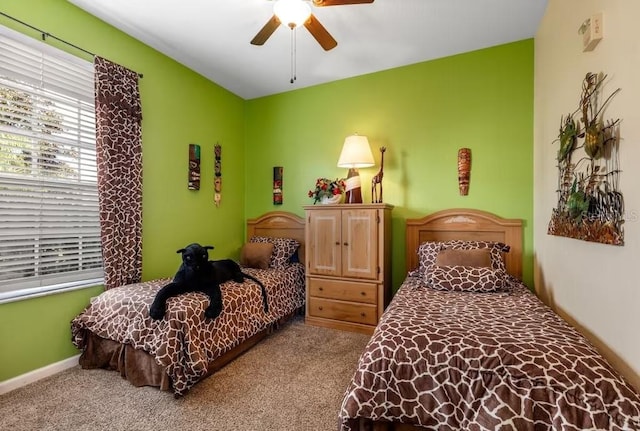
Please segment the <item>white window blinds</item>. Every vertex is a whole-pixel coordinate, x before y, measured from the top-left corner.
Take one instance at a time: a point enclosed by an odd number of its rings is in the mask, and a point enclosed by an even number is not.
[[[99,284],[102,280],[102,264],[100,244],[95,142],[94,81],[92,64],[23,35],[0,26],[0,300],[82,285]]]

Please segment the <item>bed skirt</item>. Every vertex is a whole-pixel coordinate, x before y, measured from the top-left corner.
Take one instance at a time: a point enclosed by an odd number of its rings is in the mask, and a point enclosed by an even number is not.
[[[161,390],[166,391],[172,390],[172,382],[164,368],[156,363],[155,358],[145,351],[135,348],[130,345],[103,338],[85,329],[86,339],[86,345],[79,359],[79,365],[84,369],[104,369],[118,371],[123,379],[127,380],[136,387],[147,386],[157,387]],[[219,370],[266,337],[280,328],[295,316],[305,312],[302,308],[290,314],[281,318],[264,329],[226,352],[208,364],[207,372],[203,379]],[[179,395],[175,395],[178,399]]]

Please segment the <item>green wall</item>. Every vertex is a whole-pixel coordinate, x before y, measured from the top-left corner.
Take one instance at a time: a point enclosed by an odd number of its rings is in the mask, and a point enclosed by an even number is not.
[[[23,373],[54,363],[77,354],[78,350],[71,343],[70,321],[87,306],[90,296],[96,296],[102,292],[102,286],[93,288],[79,290],[0,305],[0,338],[1,342],[0,355],[0,382]]]
[[[404,220],[447,208],[464,207],[486,210],[508,218],[525,219],[524,246],[525,250],[524,277],[526,283],[532,287],[533,148],[533,40],[531,39],[450,57],[248,101],[246,105],[246,185],[246,217],[253,217],[275,208],[271,202],[272,166],[284,166],[283,196],[284,202],[281,208],[302,215],[302,205],[313,203],[306,195],[317,177],[344,177],[347,171],[336,167],[344,137],[355,132],[368,136],[375,156],[379,162],[379,146],[386,146],[384,174],[384,201],[395,206],[393,213],[393,285],[396,289],[405,277]],[[471,185],[468,196],[459,196],[457,178],[457,152],[462,146],[472,149]],[[370,201],[370,179],[377,172],[376,168],[360,169],[365,203]]]
[[[173,275],[180,262],[176,250],[189,243],[197,241],[214,245],[213,257],[237,254],[244,237],[244,101],[194,72],[88,14],[64,0],[22,0],[2,2],[1,11],[144,75],[140,82],[143,119],[143,280]],[[101,288],[97,287],[0,305],[0,381],[4,380],[64,359],[77,353],[70,342],[69,322]],[[187,191],[188,143],[201,144],[201,190]],[[223,203],[218,209],[213,203],[213,147],[217,141],[222,145]],[[38,39],[41,35],[0,15],[0,23]],[[49,38],[49,43],[88,60],[92,58]]]

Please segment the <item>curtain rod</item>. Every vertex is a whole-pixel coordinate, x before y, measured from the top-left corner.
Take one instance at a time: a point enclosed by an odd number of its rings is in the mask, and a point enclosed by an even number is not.
[[[38,28],[18,19],[0,11],[0,15],[2,15],[31,29],[41,33],[42,40],[45,41],[47,37],[49,37],[83,52],[94,57],[97,55],[74,44],[64,40],[54,35],[44,31]],[[135,72],[138,74],[139,78],[143,78],[143,74]]]

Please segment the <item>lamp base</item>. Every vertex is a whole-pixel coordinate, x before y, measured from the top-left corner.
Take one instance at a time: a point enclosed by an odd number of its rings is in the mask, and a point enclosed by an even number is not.
[[[345,188],[345,204],[353,204],[362,203],[361,183],[359,174],[358,170],[354,168],[350,168],[345,182],[346,187]]]

